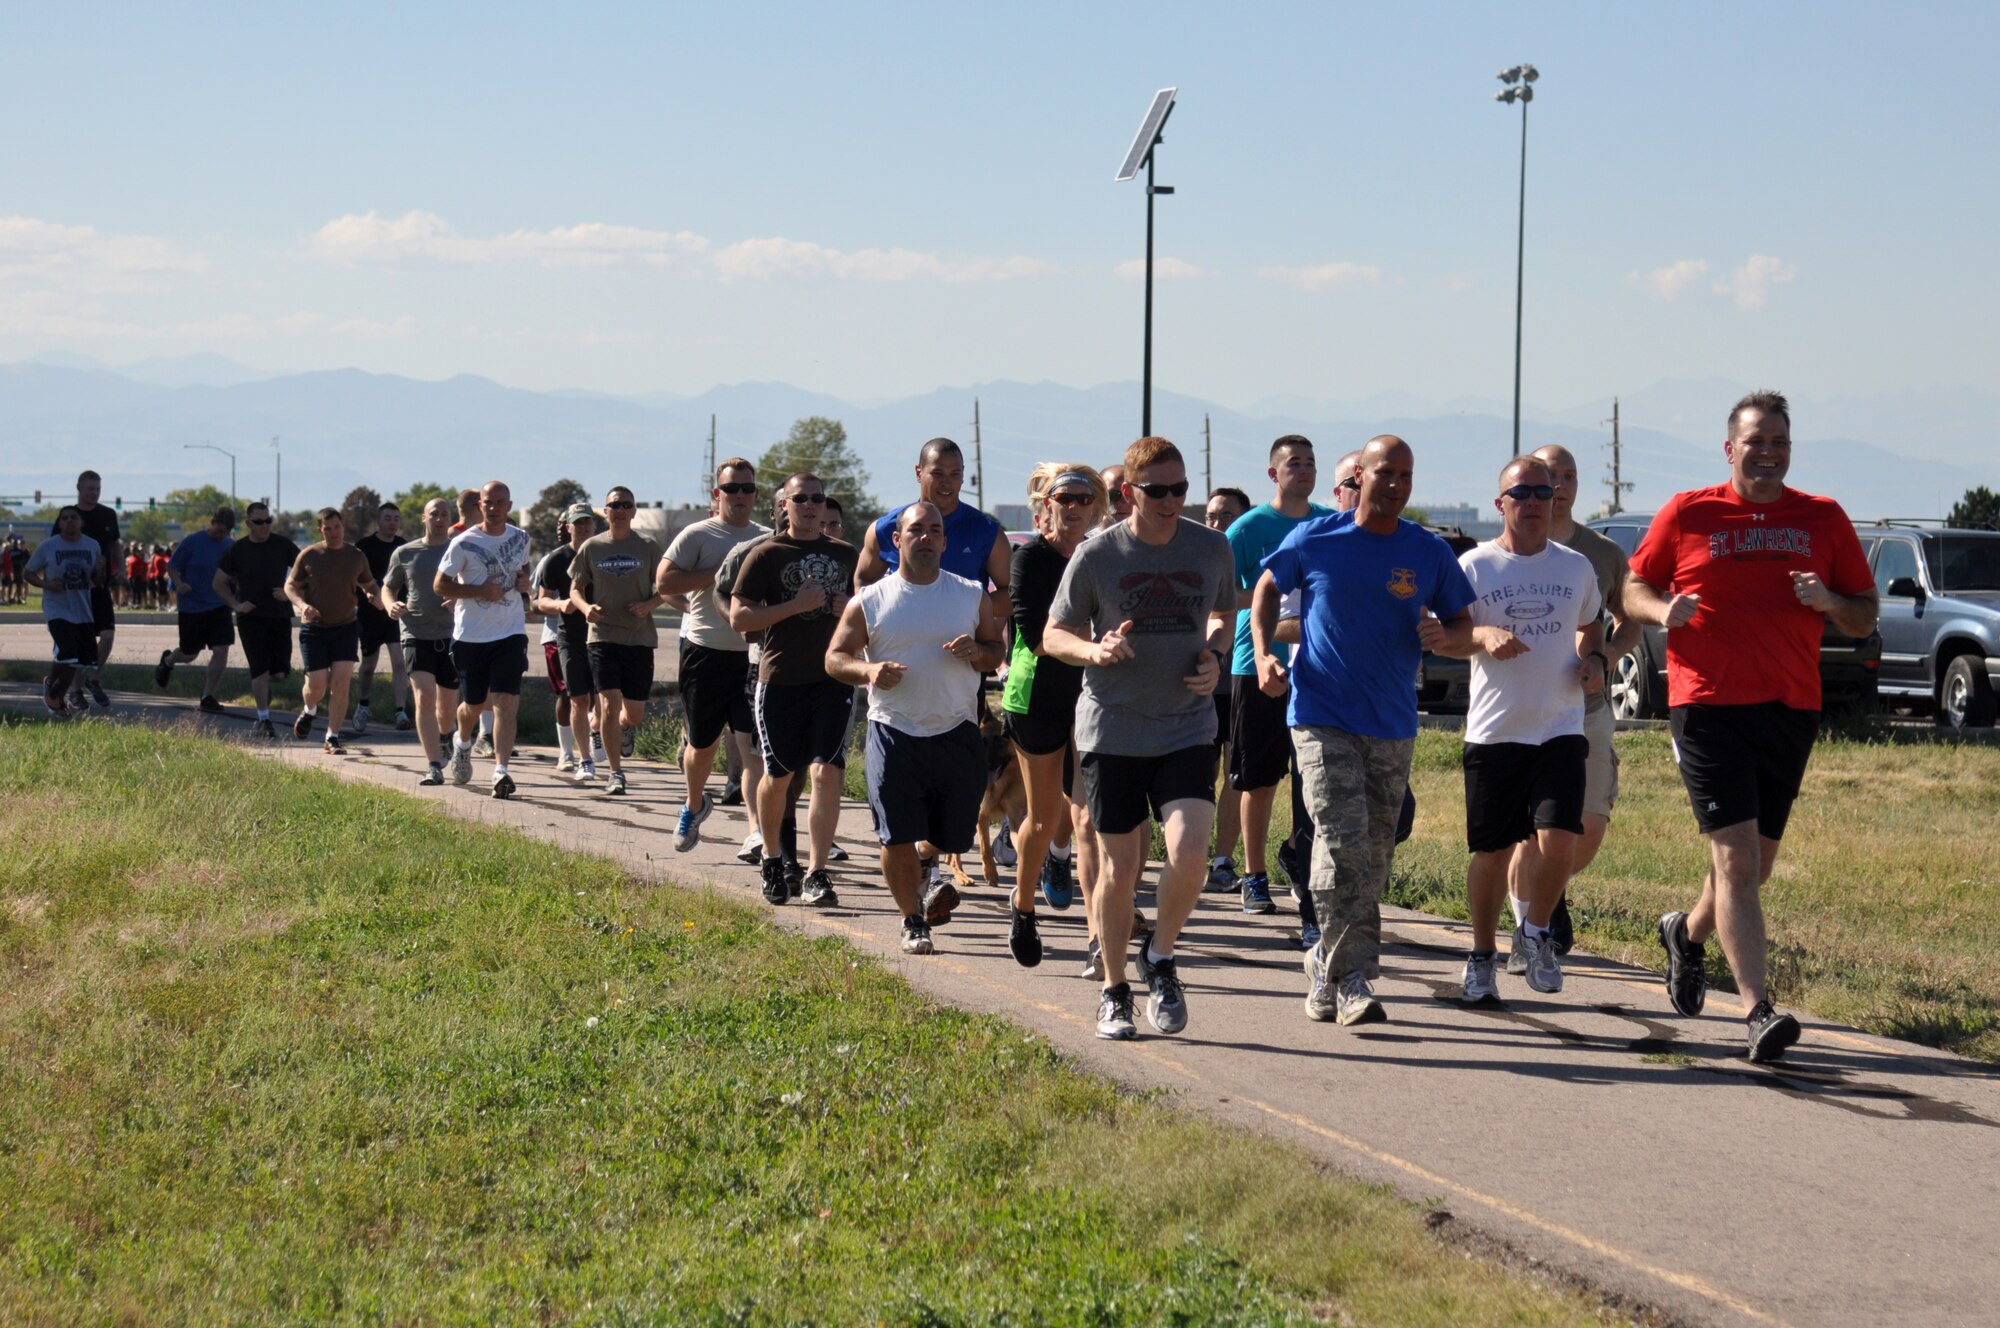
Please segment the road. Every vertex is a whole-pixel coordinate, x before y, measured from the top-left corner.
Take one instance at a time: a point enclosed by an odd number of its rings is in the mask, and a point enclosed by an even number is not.
[[[1193,1020],[1181,1034],[1120,1044],[1093,1037],[1095,985],[1077,977],[1085,937],[1079,912],[1043,913],[1050,954],[1040,969],[1020,970],[1007,954],[1005,895],[980,886],[952,924],[938,929],[939,954],[909,959],[896,949],[898,920],[863,851],[836,876],[842,907],[818,913],[762,905],[754,874],[729,856],[745,830],[740,810],[717,811],[696,851],[677,855],[670,844],[681,791],[677,773],[635,761],[632,796],[616,800],[559,781],[548,752],[516,754],[520,798],[498,803],[473,788],[419,789],[420,754],[408,735],[372,732],[338,760],[307,744],[246,745],[245,753],[425,796],[460,816],[613,858],[641,879],[708,886],[770,913],[779,924],[850,940],[939,1001],[1013,1018],[1093,1069],[1135,1086],[1165,1089],[1189,1108],[1293,1141],[1327,1165],[1441,1206],[1454,1224],[1673,1321],[1724,1324],[1935,1324],[1989,1322],[2000,1260],[1991,1236],[2000,1176],[2000,1074],[1992,1067],[1807,1018],[1804,1040],[1779,1067],[1747,1063],[1736,999],[1716,992],[1698,1021],[1672,1016],[1658,976],[1577,953],[1569,960],[1565,993],[1544,998],[1503,977],[1504,1009],[1468,1010],[1455,1000],[1467,932],[1461,923],[1390,909],[1381,984],[1391,1021],[1355,1031],[1309,1022],[1301,1012],[1304,982],[1285,918],[1246,918],[1229,897],[1205,897],[1180,946]],[[247,715],[204,722],[187,704],[120,696],[117,716],[247,737]],[[839,836],[853,848],[870,842],[865,806],[845,807]],[[31,685],[0,684],[0,703],[36,706]]]

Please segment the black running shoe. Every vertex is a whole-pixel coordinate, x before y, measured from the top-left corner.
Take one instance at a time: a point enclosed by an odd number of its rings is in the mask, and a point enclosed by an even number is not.
[[[799,897],[802,891],[805,874],[804,869],[795,859],[787,858],[783,860],[784,879],[791,897]]]
[[[1575,939],[1573,922],[1565,894],[1558,902],[1551,916],[1550,927],[1554,951],[1559,956],[1567,956],[1573,947]]]
[[[718,805],[724,807],[734,807],[743,805],[744,799],[740,784],[726,784],[721,794],[717,800]]]
[[[85,687],[94,705],[101,709],[109,709],[111,705],[108,695],[97,678],[93,677],[86,681]]]
[[[931,926],[937,926],[949,922],[953,912],[961,901],[959,893],[949,880],[940,877],[923,896],[924,915],[926,923]]]
[[[347,751],[340,738],[329,732],[325,737],[323,744],[323,753],[329,755],[346,755]]]
[[[1704,1005],[1706,990],[1705,947],[1694,943],[1688,938],[1685,912],[1670,912],[1659,920],[1659,937],[1668,958],[1667,988],[1671,1003],[1677,1012],[1687,1017],[1698,1017]]]
[[[1110,1040],[1129,1040],[1135,1038],[1137,1033],[1134,1017],[1133,993],[1128,982],[1102,990],[1097,1016],[1096,1033],[1099,1038]]]
[[[1790,1014],[1777,1012],[1767,999],[1754,1006],[1746,1020],[1749,1059],[1754,1062],[1768,1062],[1777,1060],[1799,1039],[1801,1030],[1797,1020]]]
[[[828,874],[823,868],[807,873],[803,881],[801,901],[805,906],[830,908],[838,906],[838,899]]]
[[[198,708],[203,713],[216,714],[224,713],[224,707],[216,697],[209,695],[204,695],[199,699]]]
[[[271,720],[267,718],[257,720],[253,726],[253,733],[260,738],[270,740],[275,740],[275,730]]]
[[[165,687],[170,679],[173,667],[172,650],[162,652],[160,659],[154,671],[156,686]]]
[[[1037,915],[1032,911],[1012,910],[1012,921],[1009,944],[1011,953],[1019,965],[1025,968],[1033,968],[1041,963],[1043,956],[1043,944],[1038,932]]]
[[[303,740],[308,738],[312,729],[313,717],[311,713],[301,712],[292,725],[292,731],[296,739]]]
[[[762,893],[767,902],[775,906],[781,906],[787,903],[790,897],[790,891],[786,878],[783,861],[775,858],[764,858],[761,864]]]

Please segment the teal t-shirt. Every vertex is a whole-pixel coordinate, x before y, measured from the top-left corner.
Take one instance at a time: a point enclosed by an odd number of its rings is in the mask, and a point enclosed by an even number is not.
[[[1253,508],[1231,524],[1226,533],[1234,561],[1240,594],[1232,659],[1232,674],[1245,676],[1256,673],[1250,626],[1250,595],[1261,576],[1263,560],[1276,550],[1290,532],[1305,521],[1332,513],[1333,508],[1311,503],[1307,512],[1299,517],[1286,516],[1267,503]],[[1289,662],[1290,646],[1274,645],[1274,652],[1281,661]]]

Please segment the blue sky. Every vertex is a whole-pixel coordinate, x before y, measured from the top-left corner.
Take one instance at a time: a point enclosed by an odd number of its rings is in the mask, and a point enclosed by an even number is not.
[[[521,386],[694,393],[718,382],[771,379],[860,399],[1008,377],[1083,385],[1138,377],[1144,195],[1111,176],[1155,88],[1182,88],[1161,159],[1160,215],[1156,382],[1243,408],[1280,394],[1353,401],[1381,391],[1505,400],[1511,391],[1518,110],[1494,103],[1496,69],[1527,59],[1543,71],[1529,127],[1526,397],[1565,408],[1667,379],[1717,377],[1779,384],[1800,398],[1992,382],[2000,123],[1987,56],[2000,36],[2000,7],[1989,5],[1215,5],[741,6],[11,7],[0,70],[0,361],[65,348],[114,362],[213,350],[270,371],[353,365],[429,378],[475,372]]]

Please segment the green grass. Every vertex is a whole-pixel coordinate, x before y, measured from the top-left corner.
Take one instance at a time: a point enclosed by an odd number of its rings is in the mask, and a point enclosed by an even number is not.
[[[0,1322],[431,1322],[1064,1324],[1598,1322],[1606,1313],[1577,1295],[1514,1277],[1436,1242],[1417,1208],[1322,1171],[1290,1147],[1222,1128],[1084,1073],[1003,1019],[936,1008],[847,944],[779,931],[750,909],[700,892],[635,883],[610,864],[450,817],[414,799],[268,763],[218,742],[132,726],[0,722],[0,1129]]]

